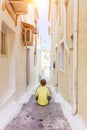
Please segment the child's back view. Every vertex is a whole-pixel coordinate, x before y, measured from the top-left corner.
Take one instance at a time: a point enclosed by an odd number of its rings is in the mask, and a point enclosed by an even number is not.
[[[48,88],[46,86],[46,80],[45,79],[41,79],[40,84],[42,85],[37,89],[36,94],[36,99],[38,104],[43,106],[48,104],[49,102],[50,93]]]

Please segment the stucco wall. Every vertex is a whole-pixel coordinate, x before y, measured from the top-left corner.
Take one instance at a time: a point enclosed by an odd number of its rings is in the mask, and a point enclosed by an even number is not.
[[[14,41],[15,37],[15,31],[14,33],[15,29],[14,22],[10,17],[6,10],[4,11],[2,11],[2,6],[0,9],[0,32],[2,28],[2,24],[3,25],[4,29],[6,32],[6,44],[7,54],[5,55],[0,55],[0,76],[1,74],[0,79],[0,104],[1,106],[5,103],[14,95],[15,89],[15,39]],[[11,21],[11,25],[10,23]],[[1,39],[0,41],[1,43]]]
[[[2,23],[4,24],[3,27],[7,28],[6,29],[7,37],[7,50],[8,52],[6,56],[0,56],[0,75],[3,75],[1,76],[0,77],[0,105],[2,105],[7,101],[10,99],[14,99],[12,98],[13,96],[15,100],[17,100],[23,96],[23,95],[27,90],[26,74],[27,69],[26,68],[26,55],[27,47],[23,45],[22,41],[21,40],[22,33],[21,32],[21,21],[20,17],[18,17],[18,21],[17,26],[9,14],[6,10],[2,10],[2,3],[0,0],[0,32],[2,27]],[[30,86],[34,85],[36,84],[38,79],[36,74],[37,64],[34,64],[34,56],[35,44],[35,40],[34,38],[34,42],[33,46],[30,47]],[[33,24],[34,26],[34,7],[32,7],[29,13],[30,13],[28,20],[30,20],[30,24]],[[27,22],[26,18],[25,21],[26,22]]]
[[[61,70],[61,67],[59,70],[59,90],[62,95],[65,99],[66,100],[68,100],[68,73],[67,62],[68,64],[67,59],[67,54],[65,50],[65,58],[64,63],[65,61],[65,66],[64,70]]]
[[[69,72],[68,67],[68,56],[69,56],[67,52],[65,45],[64,48],[64,65],[65,63],[64,68],[64,70],[61,70],[60,65],[60,44],[62,39],[64,39],[64,21],[65,23],[64,14],[64,5],[65,7],[64,1],[60,1],[56,2],[56,7],[55,4],[52,0],[53,3],[52,4],[51,12],[52,10],[51,15],[52,27],[51,32],[51,34],[52,32],[51,37],[52,35],[51,40],[52,38],[51,43],[51,64],[56,58],[56,47],[58,47],[58,55],[57,53],[58,57],[58,88],[63,96],[67,100],[70,98],[70,101],[73,102],[73,91],[71,90],[73,90],[72,86],[73,88],[73,83],[71,85],[71,82],[73,82],[73,74],[72,75],[73,71],[73,50],[71,50],[70,55],[70,86],[69,86],[68,78],[69,78],[68,76]],[[66,30],[67,32],[66,37],[67,35],[66,39],[66,43],[68,48],[69,48],[71,40],[71,36],[73,33],[73,10],[72,12],[73,8],[73,2],[74,1],[70,0],[66,6],[66,19],[67,23]],[[54,76],[56,72],[55,73],[55,69],[52,68],[52,79],[55,83],[55,76]],[[70,91],[70,96],[69,98],[68,95],[68,91]],[[68,85],[69,87],[69,88],[68,90]],[[54,23],[55,21],[55,25]],[[58,14],[55,14],[56,13]]]
[[[60,54],[59,56],[59,81],[58,79],[59,83],[59,90],[60,92],[67,101],[68,99],[68,55],[65,45],[64,46],[64,70],[61,69],[60,65]],[[59,17],[60,15],[59,20],[60,18],[59,22],[60,21],[59,25],[58,30],[59,33],[57,34],[59,34],[58,39],[59,55],[60,53],[60,48],[61,40],[64,39],[64,34],[65,36],[64,31],[64,21],[65,23],[64,14],[64,8],[65,4],[64,6],[64,1],[61,1],[61,3],[59,2],[60,5],[59,5],[61,8],[59,12]]]
[[[36,69],[36,64],[34,64],[34,59],[35,57],[34,56],[35,44],[34,42],[34,46],[30,47],[30,82],[31,86],[34,85],[38,84],[37,83],[36,78],[37,80],[36,76],[38,76],[36,73],[36,71],[37,67]]]
[[[70,82],[69,80],[70,83],[69,88],[70,98],[70,102],[73,107],[73,49],[71,49],[70,52]]]
[[[78,107],[79,113],[86,121],[86,125],[87,123],[87,115],[86,117],[87,111],[87,2],[86,0],[82,1],[84,0],[80,0],[79,3],[79,26],[78,41]]]
[[[78,65],[78,113],[86,122],[87,123],[87,89],[87,55],[87,21],[87,1],[85,0],[80,0],[79,3],[78,24],[78,51],[77,49],[78,57],[77,63]],[[69,0],[67,6],[67,11],[66,18],[67,22],[66,31],[67,31],[66,36],[67,44],[69,48],[70,54],[70,78],[69,76],[70,82],[69,90],[70,94],[70,102],[73,107],[73,99],[75,95],[73,95],[73,43],[74,25],[74,2],[73,0]],[[60,35],[57,36],[56,34],[55,36],[53,35],[52,38],[51,42],[52,46],[51,45],[52,49],[51,52],[53,56],[54,60],[55,58],[55,44],[53,43],[54,39],[59,38],[57,39],[58,43],[56,43],[58,47],[58,51],[59,59],[58,58],[59,63],[58,65],[60,66],[60,41],[64,34],[62,32],[61,34],[63,27],[63,21],[65,21],[61,18],[63,18],[63,12],[61,13],[60,11],[64,11],[63,10],[64,6],[60,6],[63,8],[59,10],[58,14],[59,16],[59,21],[56,20],[56,26],[55,28],[58,29],[58,33],[56,33]],[[68,99],[67,87],[68,85],[68,55],[66,51],[65,52],[65,72],[62,72],[59,66],[59,81],[59,92],[61,92],[61,93],[66,100]],[[53,34],[55,34],[54,31],[54,27],[52,25],[52,34]],[[51,13],[51,21],[52,19],[54,14]],[[60,1],[57,2],[60,3]],[[55,9],[55,8],[52,9],[56,10]],[[53,7],[53,3],[52,6]],[[72,45],[71,43],[72,41]],[[53,21],[52,22],[53,24]]]
[[[67,24],[66,22],[67,26],[66,24],[67,28],[66,32],[67,40],[67,44],[70,50],[69,49],[70,53],[70,78],[69,76],[70,81],[69,86],[70,100],[71,105],[73,105],[73,26],[74,12],[74,1],[73,0],[69,0],[67,5],[66,6],[67,12],[66,16]],[[72,43],[72,47],[71,49],[71,45]]]
[[[26,90],[26,86],[27,88],[26,83],[26,46],[23,45],[21,41],[21,28],[20,19],[19,17],[18,21],[16,33],[16,38],[15,45],[16,51],[15,49],[16,53],[16,94],[15,92],[16,96],[16,99],[20,98],[24,93]]]
[[[55,69],[53,68],[53,64],[55,60],[55,32],[54,34],[55,30],[55,27],[54,29],[55,24],[54,23],[55,17],[54,12],[55,10],[54,1],[52,0],[51,3],[52,1],[51,5],[52,3],[51,10],[51,84],[55,84]]]
[[[60,81],[59,85],[60,91],[66,100],[70,100],[71,106],[73,103],[73,49],[74,48],[70,49],[71,43],[72,42],[74,41],[71,41],[71,36],[73,36],[73,4],[74,4],[72,0],[69,0],[67,5],[66,6],[66,43],[70,53],[69,55],[67,51],[65,46],[65,61],[64,59],[65,65],[65,72],[60,71],[59,76],[59,83]],[[69,63],[68,59],[70,56],[70,71],[69,68]],[[64,12],[64,3],[62,3],[62,9]],[[60,34],[60,40],[64,35],[64,34],[63,32],[61,36]],[[61,20],[63,26],[64,23],[64,20]],[[62,30],[62,28],[60,25],[61,29],[59,30]],[[63,13],[60,15],[64,15]],[[64,31],[64,26],[63,29]],[[73,42],[72,45],[73,47]]]

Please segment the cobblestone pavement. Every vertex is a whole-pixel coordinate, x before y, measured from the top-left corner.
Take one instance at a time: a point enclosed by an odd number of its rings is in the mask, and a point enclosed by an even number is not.
[[[4,130],[71,130],[70,126],[69,125],[69,124],[64,116],[59,103],[54,103],[53,98],[51,101],[49,104],[49,105],[43,107],[36,104],[35,98],[34,94],[29,101],[28,103],[24,104],[22,109],[18,115],[8,124]]]

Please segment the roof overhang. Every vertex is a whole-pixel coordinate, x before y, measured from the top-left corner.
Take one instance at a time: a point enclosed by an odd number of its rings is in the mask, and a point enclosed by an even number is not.
[[[27,10],[28,2],[27,0],[9,0],[9,2],[12,7],[14,11],[17,15],[26,14],[27,14]]]
[[[34,1],[32,0],[5,0],[5,7],[14,20],[17,21],[17,16],[20,15],[24,15],[28,13],[27,9],[28,7],[28,3],[32,3]],[[13,16],[14,16],[14,17],[13,18]]]

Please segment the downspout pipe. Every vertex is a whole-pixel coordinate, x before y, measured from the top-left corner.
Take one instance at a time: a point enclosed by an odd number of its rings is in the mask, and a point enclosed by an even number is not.
[[[79,0],[74,0],[74,38],[73,49],[74,47],[73,54],[73,97],[74,105],[73,103],[74,107],[73,105],[74,110],[74,114],[77,114],[78,110],[78,72],[77,71],[78,69],[77,64],[78,58],[77,54],[78,56],[77,51],[78,38],[77,34],[78,36],[78,11],[79,7],[78,9],[79,4]]]

